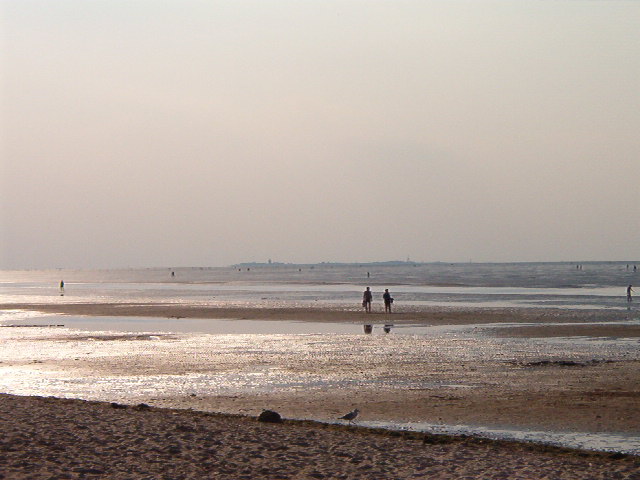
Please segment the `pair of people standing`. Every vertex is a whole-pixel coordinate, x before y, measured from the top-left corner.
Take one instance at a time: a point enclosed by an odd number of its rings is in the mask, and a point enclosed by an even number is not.
[[[373,295],[370,287],[366,287],[366,289],[363,294],[363,300],[362,304],[368,314],[371,312],[371,306]],[[385,307],[385,313],[391,313],[391,304],[393,303],[393,299],[390,294],[388,289],[385,289],[385,293],[383,295],[383,299]]]

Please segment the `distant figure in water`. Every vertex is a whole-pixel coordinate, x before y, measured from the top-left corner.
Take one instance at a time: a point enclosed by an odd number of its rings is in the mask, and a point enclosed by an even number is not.
[[[627,288],[627,302],[632,302],[632,293],[634,290],[632,289],[632,285],[629,285]]]
[[[370,278],[370,272],[367,272],[367,278]]]
[[[65,281],[61,280],[59,285],[60,291],[60,295],[63,296],[64,296],[64,282]]]
[[[393,303],[393,299],[390,294],[388,289],[385,289],[385,294],[384,292],[383,297],[385,308],[385,313],[391,313],[391,304]]]
[[[370,287],[366,287],[366,289],[363,293],[363,300],[362,304],[365,309],[366,313],[370,313],[371,311],[372,291],[371,293]]]
[[[175,273],[173,270],[171,273],[171,277],[175,277]]]

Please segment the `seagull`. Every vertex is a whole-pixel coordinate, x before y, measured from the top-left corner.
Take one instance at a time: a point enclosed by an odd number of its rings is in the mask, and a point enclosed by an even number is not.
[[[350,424],[358,416],[359,412],[359,411],[357,408],[352,411],[339,418],[340,419],[348,420]]]

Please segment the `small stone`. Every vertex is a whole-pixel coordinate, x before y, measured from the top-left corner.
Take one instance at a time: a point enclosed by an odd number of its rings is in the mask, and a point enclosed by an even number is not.
[[[258,416],[258,421],[262,422],[273,423],[282,423],[282,418],[280,414],[274,411],[270,410],[265,410]]]

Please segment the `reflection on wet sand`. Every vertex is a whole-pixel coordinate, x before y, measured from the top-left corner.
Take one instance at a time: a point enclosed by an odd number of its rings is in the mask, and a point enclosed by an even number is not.
[[[363,334],[362,325],[332,323],[217,320],[197,320],[181,322],[182,332],[169,332],[163,319],[87,317],[65,317],[65,323],[93,328],[22,328],[0,329],[0,336],[5,346],[0,357],[0,391],[19,394],[70,397],[234,413],[258,413],[264,408],[273,408],[288,417],[329,420],[359,405],[363,421],[484,425],[488,428],[508,425],[524,428],[634,434],[640,431],[640,417],[637,413],[639,352],[636,347],[614,339],[595,342],[556,343],[542,339],[495,337],[493,325],[442,326],[370,324],[370,334]],[[104,328],[128,324],[128,333]],[[206,325],[210,333],[191,332]],[[384,329],[393,327],[394,335],[387,335]],[[297,334],[282,333],[297,328]]]

